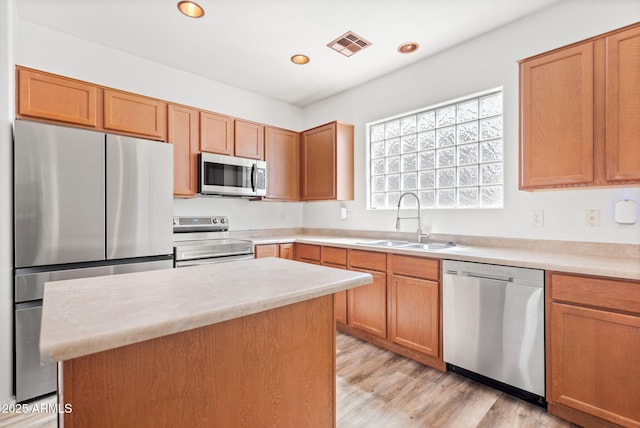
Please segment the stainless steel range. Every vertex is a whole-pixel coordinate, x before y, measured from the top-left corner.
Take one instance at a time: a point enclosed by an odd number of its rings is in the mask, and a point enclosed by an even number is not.
[[[182,267],[205,264],[226,262],[236,260],[254,258],[254,246],[252,241],[229,238],[229,219],[224,216],[189,217],[177,216],[173,220],[173,233],[175,267]]]

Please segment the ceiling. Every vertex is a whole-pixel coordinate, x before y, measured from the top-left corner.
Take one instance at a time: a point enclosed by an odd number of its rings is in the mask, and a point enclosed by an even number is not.
[[[187,18],[178,12],[176,0],[16,0],[18,18],[261,95],[303,107],[431,56],[436,53],[548,6],[560,0],[228,0],[196,0],[206,11],[202,19]],[[325,45],[350,30],[373,44],[349,58],[340,54]],[[420,48],[412,54],[397,53],[398,45],[409,41],[419,42]],[[305,65],[295,65],[288,59],[299,52],[308,55],[312,61]]]

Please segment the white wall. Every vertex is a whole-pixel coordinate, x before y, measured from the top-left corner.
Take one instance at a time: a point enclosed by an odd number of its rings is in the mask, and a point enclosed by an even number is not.
[[[640,243],[640,225],[623,227],[613,222],[613,203],[623,197],[640,201],[640,188],[530,192],[518,192],[518,60],[633,23],[640,20],[640,3],[636,0],[612,0],[608,1],[576,0],[561,2],[545,10],[436,55],[421,62],[308,107],[304,111],[304,129],[338,118],[355,125],[355,201],[343,203],[349,210],[349,220],[339,220],[339,202],[307,203],[304,207],[304,227],[349,228],[372,230],[394,230],[396,213],[391,211],[366,211],[366,150],[365,123],[499,86],[504,87],[505,196],[504,210],[422,210],[432,233],[439,233],[604,242]],[[585,223],[585,209],[601,209],[601,227],[589,228]],[[529,211],[534,208],[544,209],[544,228],[532,228],[529,224]],[[402,231],[415,230],[415,221],[404,221]]]
[[[246,199],[234,198],[206,197],[201,197],[194,199],[174,199],[174,215],[228,215],[230,220],[230,230],[241,230],[287,228],[298,228],[303,226],[303,214],[302,203],[250,201]]]
[[[13,206],[12,201],[13,197],[12,140],[12,120],[14,116],[13,99],[14,90],[13,85],[14,78],[12,52],[13,35],[12,22],[14,7],[13,0],[2,0],[0,4],[0,76],[4,76],[0,80],[0,112],[0,403],[6,403],[13,394],[13,231]]]
[[[15,60],[16,64],[71,77],[123,90],[184,104],[297,131],[302,129],[302,109],[288,104],[232,87],[93,43],[23,21],[17,20],[16,25],[16,39]],[[302,227],[302,203],[267,203],[225,198],[197,198],[189,200],[174,199],[174,215],[230,215],[232,230],[265,228]]]

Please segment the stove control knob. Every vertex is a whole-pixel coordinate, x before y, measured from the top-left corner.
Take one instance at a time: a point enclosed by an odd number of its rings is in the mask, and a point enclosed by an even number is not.
[[[212,221],[213,224],[217,224],[218,223],[218,219],[217,218],[213,218]]]
[[[221,218],[220,221],[223,225],[225,223],[227,222],[226,218]]]

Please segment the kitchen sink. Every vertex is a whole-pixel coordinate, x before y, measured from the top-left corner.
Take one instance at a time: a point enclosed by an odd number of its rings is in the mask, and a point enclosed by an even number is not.
[[[381,240],[377,241],[369,241],[357,242],[357,244],[365,245],[369,245],[381,247],[414,249],[435,251],[447,249],[455,246],[455,243],[451,242],[447,243],[439,243],[435,242],[425,243],[420,243],[407,241],[393,240]]]
[[[408,241],[390,240],[378,240],[380,241],[375,241],[357,242],[357,244],[368,245],[378,246],[385,247],[403,247],[412,244],[412,243]]]
[[[455,246],[455,244],[451,242],[447,243],[437,243],[434,242],[430,243],[412,243],[403,247],[404,248],[409,248],[429,250],[435,251],[440,250],[447,249]]]

